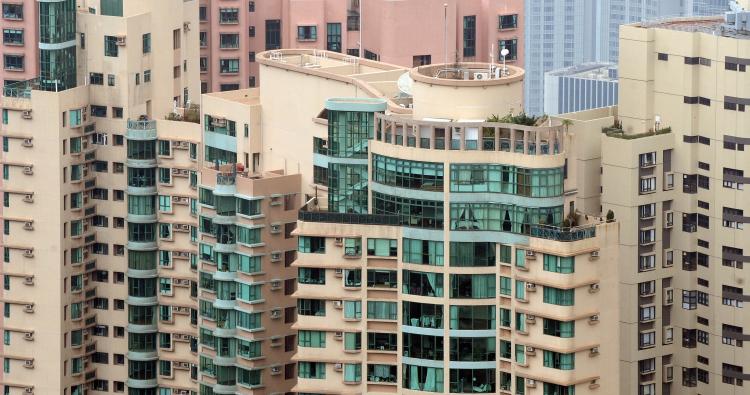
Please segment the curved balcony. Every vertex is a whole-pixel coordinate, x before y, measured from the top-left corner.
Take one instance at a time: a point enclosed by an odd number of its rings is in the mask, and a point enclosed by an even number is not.
[[[138,324],[128,323],[127,327],[127,331],[131,333],[150,333],[157,332],[158,328],[155,319],[154,322],[145,324]]]
[[[127,386],[130,388],[145,389],[154,387],[158,386],[158,381],[156,378],[144,380],[141,380],[128,378],[127,382]]]
[[[214,394],[221,394],[232,395],[236,394],[237,389],[237,385],[231,385],[215,384],[213,387]]]
[[[213,272],[213,279],[216,281],[233,281],[237,279],[237,272],[225,271],[215,271],[217,272]]]
[[[530,126],[510,123],[473,121],[432,121],[416,120],[395,116],[375,113],[375,141],[406,147],[434,150],[502,152],[536,156],[561,155],[564,151],[565,128],[559,123],[551,126]]]
[[[221,366],[233,366],[236,364],[237,360],[236,356],[224,356],[216,355],[213,357],[213,361],[214,365]]]
[[[235,308],[237,304],[235,300],[231,300],[215,299],[213,303],[214,308],[231,310]]]
[[[237,220],[237,219],[236,215],[232,214],[233,215],[223,215],[219,213],[216,213],[218,214],[212,217],[212,221],[214,224],[223,225],[232,225],[236,224]]]
[[[127,221],[129,222],[136,223],[144,223],[157,222],[158,220],[156,211],[152,214],[148,214],[144,215],[134,214],[128,213],[127,217]]]
[[[127,194],[130,195],[153,195],[157,194],[157,189],[156,185],[139,187],[133,186],[128,185],[127,190]]]
[[[155,348],[154,350],[130,351],[129,350],[126,357],[130,360],[134,360],[145,361],[154,360],[159,359],[158,352]]]
[[[128,241],[127,245],[127,249],[131,250],[142,251],[150,251],[158,249],[158,244],[156,240],[152,241],[145,241],[141,242],[135,241]]]
[[[138,269],[128,268],[127,273],[127,277],[138,278],[153,278],[158,277],[158,271],[156,268],[150,269]]]
[[[133,296],[127,296],[127,302],[129,305],[140,306],[145,306],[154,305],[158,304],[158,297],[156,296],[139,297]]]
[[[156,120],[133,120],[129,119],[127,122],[127,131],[126,138],[134,140],[152,140],[157,138]]]
[[[136,168],[144,168],[157,167],[157,158],[149,159],[135,159],[127,158],[126,161],[126,166]]]

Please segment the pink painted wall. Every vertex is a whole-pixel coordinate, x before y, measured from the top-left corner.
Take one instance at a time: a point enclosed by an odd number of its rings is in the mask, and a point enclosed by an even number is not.
[[[24,0],[20,1],[10,1],[9,4],[23,4],[23,20],[4,19],[0,13],[0,25],[3,29],[14,28],[24,30],[24,46],[9,45],[0,42],[0,51],[2,55],[9,54],[22,54],[25,58],[23,71],[13,71],[5,70],[3,62],[4,56],[0,56],[0,85],[4,84],[5,80],[21,81],[35,78],[38,74],[38,38],[36,26],[37,16],[37,4],[35,0]]]
[[[442,63],[445,57],[444,42],[444,3],[447,3],[448,60],[490,61],[490,46],[494,44],[494,52],[499,54],[498,39],[517,39],[518,59],[510,63],[523,66],[523,0],[413,0],[403,1],[381,0],[361,0],[363,4],[361,23],[363,48],[379,55],[381,61],[411,67],[415,55],[430,55],[433,63]],[[347,7],[350,0],[255,0],[255,12],[248,12],[248,1],[224,0],[201,0],[201,4],[208,8],[208,21],[200,24],[202,31],[206,31],[209,36],[209,47],[201,50],[201,56],[208,58],[209,70],[201,76],[209,91],[218,91],[222,83],[238,83],[242,89],[248,87],[250,76],[258,76],[258,64],[249,61],[249,52],[259,53],[265,50],[265,21],[271,19],[281,19],[282,48],[309,48],[326,49],[326,23],[342,23],[342,53],[349,49],[358,49],[359,31],[347,31]],[[476,57],[463,58],[463,16],[476,15]],[[220,32],[239,32],[241,45],[239,50],[219,49],[219,36]],[[236,25],[219,25],[219,8],[240,8],[240,23]],[[228,57],[240,59],[240,72],[232,75],[219,74],[219,59]],[[317,25],[317,41],[298,41],[296,28],[303,25]],[[499,31],[498,16],[506,14],[517,14],[518,28]],[[249,26],[255,26],[255,37],[248,37]]]

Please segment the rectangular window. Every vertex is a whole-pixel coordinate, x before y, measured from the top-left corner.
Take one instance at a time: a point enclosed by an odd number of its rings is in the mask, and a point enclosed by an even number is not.
[[[112,36],[104,36],[104,55],[108,57],[118,57],[118,37]]]
[[[499,29],[502,30],[510,29],[514,29],[518,27],[518,14],[510,14],[508,15],[500,15],[498,19],[499,19]]]
[[[327,50],[337,52],[341,52],[342,48],[341,43],[342,39],[341,37],[342,27],[341,23],[327,23],[327,41],[326,46]]]
[[[151,52],[151,33],[144,33],[142,37],[142,51],[145,55],[146,54]]]
[[[21,29],[3,29],[3,44],[11,46],[20,46],[24,45],[24,31]]]
[[[233,33],[222,33],[219,35],[220,41],[220,48],[225,49],[238,49],[240,44],[239,34]]]
[[[317,41],[317,26],[311,25],[313,26],[297,26],[297,41]]]
[[[219,8],[219,24],[239,24],[239,8]]]
[[[498,40],[498,46],[499,54],[497,59],[504,59],[501,53],[502,49],[508,49],[508,54],[505,58],[505,60],[517,60],[518,56],[518,46],[517,39],[510,39],[506,40]]]
[[[476,18],[475,14],[470,16],[463,16],[463,57],[472,57],[476,56]]]
[[[220,73],[225,74],[234,74],[239,73],[239,59],[220,59]]]
[[[575,301],[575,289],[559,289],[547,286],[544,286],[543,293],[543,299],[544,303],[553,304],[563,306],[573,306]]]
[[[272,50],[281,48],[281,21],[277,19],[278,20],[265,20],[265,50]]]

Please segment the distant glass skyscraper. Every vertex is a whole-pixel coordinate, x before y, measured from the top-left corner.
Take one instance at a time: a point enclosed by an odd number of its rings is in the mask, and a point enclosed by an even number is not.
[[[617,63],[619,54],[618,38],[620,25],[651,19],[695,14],[704,15],[720,13],[729,8],[726,0],[664,0],[660,1],[642,0],[603,0],[599,1],[567,0],[528,0],[525,4],[525,55],[526,80],[525,91],[525,108],[528,113],[539,114],[544,111],[544,73],[553,70],[568,67],[586,62],[610,62]]]

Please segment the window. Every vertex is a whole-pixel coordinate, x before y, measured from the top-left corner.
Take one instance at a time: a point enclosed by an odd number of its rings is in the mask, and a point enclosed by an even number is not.
[[[208,21],[208,17],[207,12],[208,14],[207,7],[205,6],[200,6],[199,9],[199,21],[202,22],[206,22]]]
[[[668,61],[668,54],[664,53],[658,53],[657,55],[657,59],[660,61]]]
[[[476,18],[475,14],[470,16],[463,16],[463,57],[474,57],[476,54]]]
[[[239,8],[219,8],[219,24],[239,24]]]
[[[305,253],[316,253],[325,254],[325,237],[301,236],[298,239],[298,251]]]
[[[265,28],[265,50],[272,50],[281,48],[281,20],[265,20]]]
[[[357,319],[355,320],[361,319],[362,315],[362,310],[361,301],[343,301],[344,313],[344,318],[347,319]]]
[[[297,26],[297,41],[317,41],[317,26]]]
[[[15,4],[13,3],[9,4],[3,3],[2,8],[3,18],[10,20],[24,20],[24,12],[23,4]]]
[[[563,306],[574,306],[575,289],[568,289],[567,290],[559,289],[547,286],[544,286],[543,295],[543,299],[544,303],[553,304]]]
[[[108,57],[118,57],[118,47],[117,43],[118,41],[118,37],[112,36],[104,36],[104,55]]]
[[[655,331],[646,331],[648,332],[643,332],[639,333],[639,346],[642,350],[644,348],[653,347],[655,344]]]
[[[327,39],[326,46],[327,50],[337,52],[342,52],[341,40],[342,41],[341,35],[342,29],[341,23],[327,23]]]
[[[220,73],[225,74],[234,74],[239,73],[239,59],[220,59]]]
[[[417,67],[431,64],[431,55],[416,55],[418,56],[413,56],[413,67]]]
[[[24,31],[21,29],[3,29],[3,42],[5,45],[18,46],[22,46],[24,43]]]
[[[499,21],[499,29],[502,30],[510,29],[514,29],[518,27],[518,14],[510,14],[508,15],[501,15],[498,17]]]
[[[566,354],[544,350],[543,355],[543,366],[555,369],[564,370],[573,370],[575,366],[575,353]]]
[[[240,44],[239,34],[233,33],[222,33],[219,35],[220,41],[220,48],[225,49],[238,49]]]
[[[298,364],[298,378],[315,379],[325,379],[325,375],[326,365],[324,362],[310,362],[300,361]]]
[[[573,338],[575,333],[575,321],[559,321],[545,318],[543,321],[543,334],[563,338]]]
[[[575,257],[560,257],[548,254],[544,254],[543,270],[546,271],[558,273],[566,273],[564,274],[574,273],[575,261]]]
[[[23,55],[16,55],[4,54],[4,69],[12,71],[23,71],[24,67],[25,59]]]
[[[151,52],[151,33],[144,33],[142,37],[142,51],[145,55],[146,54]]]
[[[499,51],[498,59],[504,59],[500,53],[503,49],[507,49],[509,52],[505,60],[516,60],[518,56],[518,48],[517,39],[510,39],[508,40],[498,40],[498,47]]]
[[[390,320],[397,320],[397,303],[393,302],[375,301],[367,301],[367,319]]]

